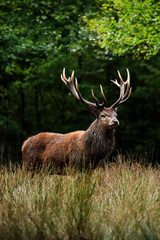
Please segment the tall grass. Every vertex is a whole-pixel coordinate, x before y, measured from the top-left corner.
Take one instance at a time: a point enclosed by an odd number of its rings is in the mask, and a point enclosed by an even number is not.
[[[77,171],[64,176],[49,174],[49,172],[44,170],[34,175],[26,174],[21,168],[13,169],[5,167],[0,169],[0,239],[10,240],[19,239],[30,240],[34,239],[38,240],[45,239],[62,239],[66,240],[73,239],[143,239],[160,239],[160,170],[159,166],[153,168],[129,161],[124,161],[120,158],[114,163],[108,163],[104,169],[99,169],[93,170],[87,173],[81,173]]]

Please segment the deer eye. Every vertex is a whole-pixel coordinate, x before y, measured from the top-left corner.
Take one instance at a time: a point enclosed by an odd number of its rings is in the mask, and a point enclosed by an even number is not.
[[[101,117],[104,118],[107,116],[103,114],[102,115],[101,113]]]

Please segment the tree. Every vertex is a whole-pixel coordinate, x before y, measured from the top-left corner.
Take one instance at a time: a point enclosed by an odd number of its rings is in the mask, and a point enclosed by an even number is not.
[[[62,97],[62,93],[60,89],[60,74],[64,66],[68,69],[68,75],[70,69],[74,69],[78,74],[78,70],[83,68],[83,56],[93,55],[92,50],[85,51],[93,47],[88,44],[88,31],[84,28],[84,24],[81,16],[85,11],[90,1],[86,1],[85,6],[83,1],[76,1],[70,4],[66,1],[54,1],[50,0],[44,1],[30,0],[28,1],[14,0],[12,1],[2,1],[0,4],[0,98],[1,102],[0,109],[0,133],[2,137],[0,143],[0,159],[4,153],[4,148],[7,156],[13,153],[17,155],[16,148],[20,153],[20,146],[25,138],[30,135],[42,131],[58,131],[60,130],[66,132],[71,129],[71,125],[68,119],[73,118],[75,122],[77,121],[76,114],[82,108],[76,109],[74,102],[65,89],[67,94]],[[80,81],[83,74],[83,69],[79,75]],[[65,118],[67,119],[66,124],[62,123]],[[75,110],[72,112],[71,105]]]
[[[96,33],[94,40],[103,48],[107,51],[111,51],[114,56],[119,56],[129,54],[139,59],[148,59],[158,53],[160,49],[160,2],[153,0],[137,0],[133,1],[127,0],[110,0],[106,2],[102,0],[101,3],[102,4],[99,9],[98,14],[88,14],[88,16],[83,18],[88,24],[90,30]]]
[[[155,151],[158,155],[160,140],[160,125],[158,120],[160,116],[159,107],[160,103],[159,98],[160,94],[160,90],[159,86],[160,82],[160,73],[159,68],[157,65],[160,58],[160,7],[160,2],[153,0],[145,0],[141,1],[137,0],[133,1],[127,0],[112,0],[106,1],[102,0],[97,2],[97,7],[96,12],[89,12],[82,18],[87,22],[89,30],[92,31],[92,40],[94,45],[98,43],[101,48],[105,50],[106,54],[111,56],[111,61],[119,60],[120,65],[124,66],[125,63],[131,71],[133,91],[132,98],[133,99],[132,104],[128,103],[128,107],[125,111],[121,110],[123,120],[121,126],[120,133],[122,137],[120,135],[119,141],[126,144],[122,148],[132,149],[132,153],[141,149],[151,149],[148,151]]]
[[[24,139],[41,131],[66,132],[87,128],[93,119],[87,108],[81,104],[77,103],[68,90],[61,82],[60,75],[64,66],[68,77],[74,69],[83,96],[92,101],[90,89],[93,88],[97,97],[99,98],[99,84],[103,85],[108,101],[108,107],[118,98],[118,91],[112,86],[110,79],[118,78],[115,70],[119,69],[125,79],[125,67],[129,68],[131,75],[131,83],[134,91],[129,101],[119,109],[120,128],[117,129],[117,147],[134,152],[138,149],[146,147],[151,150],[153,145],[157,146],[158,153],[160,141],[159,105],[160,87],[159,89],[160,74],[159,65],[160,55],[152,50],[157,46],[157,53],[159,42],[149,41],[146,52],[139,51],[144,48],[144,42],[140,37],[140,29],[127,43],[127,36],[132,36],[130,32],[137,25],[139,29],[143,24],[145,29],[147,16],[139,21],[134,3],[140,6],[144,3],[148,4],[147,11],[154,16],[159,12],[153,1],[108,1],[100,0],[92,1],[88,0],[84,1],[80,0],[71,1],[33,0],[9,0],[0,2],[0,119],[0,159],[5,157],[13,161],[21,154],[20,149]],[[86,21],[93,29],[97,18],[97,29],[101,27],[104,32],[104,38],[108,28],[113,34],[106,38],[105,52],[97,43],[98,38],[101,45],[105,39],[101,39],[100,34],[95,31],[90,31],[86,26]],[[128,7],[133,7],[135,26],[129,17]],[[157,15],[154,26],[150,25],[154,30],[158,22],[159,16]],[[133,39],[141,39],[133,46]],[[126,29],[120,28],[120,23],[125,25]],[[153,38],[158,37],[158,29]],[[137,13],[141,10],[137,6]],[[124,24],[127,19],[129,25]],[[146,38],[152,36],[147,33]],[[105,21],[107,21],[108,27],[106,28]],[[152,22],[151,16],[147,18]],[[135,61],[132,57],[138,57]],[[93,26],[89,24],[93,21]],[[104,22],[104,27],[100,25]]]

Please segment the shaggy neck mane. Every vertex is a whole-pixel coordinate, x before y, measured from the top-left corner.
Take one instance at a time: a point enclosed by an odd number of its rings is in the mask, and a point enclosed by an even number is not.
[[[90,125],[90,126],[85,133],[85,145],[89,156],[91,161],[94,160],[95,162],[108,156],[109,156],[113,149],[115,144],[115,139],[114,135],[115,133],[115,129],[112,129],[104,130],[97,119]]]

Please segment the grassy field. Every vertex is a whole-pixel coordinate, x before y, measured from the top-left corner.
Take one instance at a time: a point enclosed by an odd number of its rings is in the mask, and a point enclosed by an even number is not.
[[[81,239],[108,239],[160,239],[160,167],[145,166],[145,164],[131,163],[131,161],[123,160],[119,157],[115,163],[108,163],[105,169],[100,168],[86,173],[81,173],[77,171],[70,171],[66,176],[52,175],[46,171],[42,171],[32,176],[19,168],[12,170],[6,167],[0,168],[0,240],[7,239],[12,240],[17,239],[32,240],[55,239],[72,240]]]

